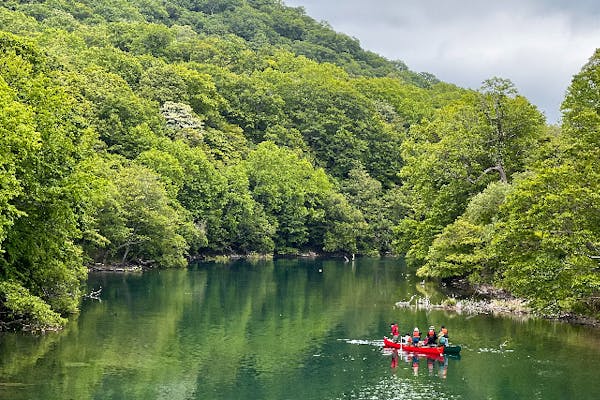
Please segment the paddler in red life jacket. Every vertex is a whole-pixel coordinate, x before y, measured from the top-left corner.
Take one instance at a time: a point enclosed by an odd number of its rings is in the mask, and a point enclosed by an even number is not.
[[[429,346],[436,346],[437,344],[437,335],[435,332],[434,326],[430,326],[428,331],[427,336],[425,340],[425,344],[426,344]]]
[[[413,345],[414,346],[418,346],[420,341],[420,333],[418,328],[416,326],[413,331],[412,339]]]
[[[439,341],[440,345],[448,346],[448,332],[447,327],[446,329],[444,325],[442,325],[441,328],[439,335]]]
[[[391,332],[392,340],[397,343],[398,341],[399,333],[399,329],[398,324],[394,322],[394,323],[391,324]]]

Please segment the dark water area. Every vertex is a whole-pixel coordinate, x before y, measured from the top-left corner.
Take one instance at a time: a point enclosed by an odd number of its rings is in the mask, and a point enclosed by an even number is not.
[[[278,260],[271,262],[218,264],[202,263],[183,270],[152,271],[142,274],[94,273],[89,276],[88,291],[102,288],[101,301],[85,299],[80,313],[63,332],[42,335],[0,334],[0,399],[274,399],[598,399],[600,391],[600,332],[596,329],[542,320],[462,314],[439,310],[395,309],[394,303],[414,295],[431,297],[434,304],[444,298],[435,285],[422,285],[399,259],[360,259],[348,264],[337,260]],[[463,345],[460,358],[429,359],[383,349],[381,340],[394,320],[403,332],[443,325],[449,328],[451,343]]]

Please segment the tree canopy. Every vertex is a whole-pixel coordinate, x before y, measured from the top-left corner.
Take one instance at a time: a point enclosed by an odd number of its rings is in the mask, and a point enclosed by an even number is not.
[[[63,317],[76,310],[88,264],[138,264],[179,268],[195,257],[224,254],[298,254],[306,251],[358,254],[405,254],[422,276],[436,278],[470,277],[473,281],[486,280],[558,311],[598,312],[598,170],[598,53],[575,77],[563,104],[564,122],[562,128],[546,128],[542,114],[520,94],[508,79],[491,78],[477,91],[462,89],[362,49],[358,41],[308,17],[302,8],[291,8],[276,0],[166,1],[142,0],[8,0],[0,5],[0,322],[0,329],[14,329],[14,320],[31,329],[64,324]]]

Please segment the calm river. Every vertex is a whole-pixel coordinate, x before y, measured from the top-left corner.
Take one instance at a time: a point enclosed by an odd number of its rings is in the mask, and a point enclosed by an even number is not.
[[[434,286],[422,286],[398,259],[360,259],[350,264],[337,261],[280,260],[273,262],[218,264],[198,264],[186,270],[167,270],[138,274],[91,273],[87,290],[102,288],[101,301],[84,300],[80,315],[62,332],[42,335],[0,334],[0,399],[80,400],[85,399],[266,399],[432,399],[598,399],[600,395],[600,331],[587,328],[539,320],[463,315],[450,312],[393,308],[393,304],[414,294],[430,296],[435,303],[443,298]],[[449,329],[451,343],[463,345],[461,357],[438,360],[401,356],[397,366],[393,367],[391,352],[381,349],[381,339],[395,320],[403,333],[413,328],[446,325]]]

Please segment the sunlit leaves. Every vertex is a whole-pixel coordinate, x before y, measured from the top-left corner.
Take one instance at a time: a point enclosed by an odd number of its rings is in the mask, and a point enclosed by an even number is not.
[[[31,161],[32,153],[37,152],[40,146],[40,135],[33,127],[33,111],[25,105],[15,101],[16,93],[10,89],[4,80],[0,76],[0,252],[2,248],[2,242],[5,237],[4,229],[11,225],[14,218],[20,214],[19,210],[12,203],[12,199],[21,194],[23,189],[18,178],[29,169],[27,163]]]
[[[246,166],[249,176],[250,187],[255,200],[262,205],[272,225],[276,226],[276,249],[281,252],[288,252],[300,248],[309,241],[309,225],[323,223],[325,217],[322,207],[323,202],[331,190],[332,186],[323,170],[313,168],[307,160],[301,158],[294,152],[277,146],[269,142],[263,142],[249,155]]]

